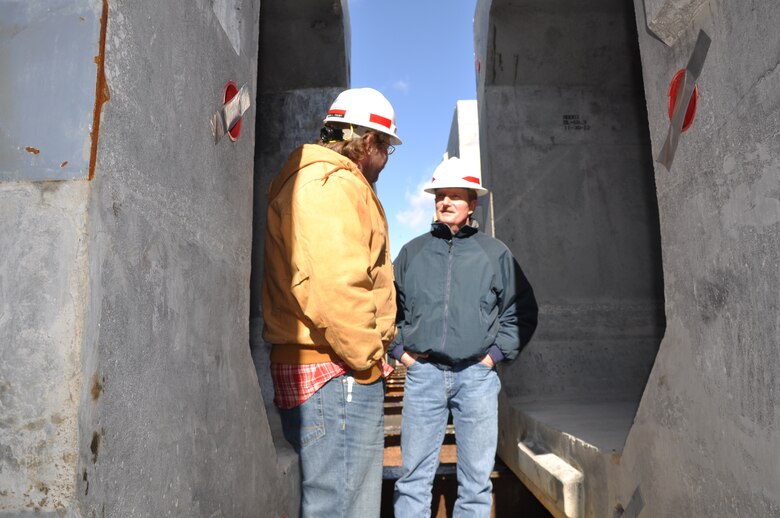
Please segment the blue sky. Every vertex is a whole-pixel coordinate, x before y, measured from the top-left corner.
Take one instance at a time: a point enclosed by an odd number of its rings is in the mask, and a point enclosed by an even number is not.
[[[393,259],[406,241],[428,230],[434,209],[433,196],[422,192],[421,185],[428,181],[446,149],[456,101],[476,98],[476,85],[473,43],[473,16],[477,0],[349,0],[351,32],[351,87],[375,87],[390,100],[395,110],[399,136],[404,142],[390,158],[377,184],[377,192],[385,209],[390,229],[391,253]]]

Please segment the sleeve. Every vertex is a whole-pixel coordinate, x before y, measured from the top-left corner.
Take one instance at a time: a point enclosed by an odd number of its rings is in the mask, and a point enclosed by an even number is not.
[[[332,173],[325,179],[312,180],[297,188],[291,208],[291,244],[293,275],[292,292],[305,316],[333,349],[350,367],[358,371],[370,369],[384,354],[382,338],[376,324],[377,309],[372,292],[371,240],[377,238],[372,228],[367,189],[360,181]]]
[[[508,251],[500,258],[500,270],[503,289],[499,299],[499,329],[496,337],[495,344],[508,361],[514,360],[531,339],[537,326],[538,310],[537,303],[531,286],[519,265]]]
[[[405,295],[404,282],[406,270],[407,249],[404,245],[394,263],[394,281],[396,293],[396,306],[397,310],[396,323],[397,335],[389,347],[390,355],[398,361],[404,352],[403,341],[403,330],[405,322]]]

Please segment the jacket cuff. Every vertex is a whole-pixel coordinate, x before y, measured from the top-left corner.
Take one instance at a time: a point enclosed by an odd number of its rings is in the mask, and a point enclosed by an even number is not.
[[[393,347],[393,348],[389,350],[389,355],[396,360],[400,361],[400,359],[404,352],[404,349],[403,344],[398,344]]]
[[[489,355],[495,364],[497,364],[505,360],[505,356],[498,346],[494,343],[489,349],[487,354]]]

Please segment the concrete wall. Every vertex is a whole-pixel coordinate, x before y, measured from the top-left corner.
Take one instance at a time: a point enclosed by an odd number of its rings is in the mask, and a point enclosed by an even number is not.
[[[85,182],[0,183],[0,293],[0,517],[11,511],[46,511],[72,508],[76,482],[76,467],[78,459],[78,402],[81,396],[83,379],[81,363],[88,286],[87,237],[87,200],[90,186]]]
[[[82,398],[77,496],[84,515],[135,516],[253,516],[260,505],[279,514],[286,509],[284,480],[274,469],[274,450],[255,373],[251,367],[248,332],[254,127],[245,123],[237,143],[224,139],[215,145],[207,119],[220,106],[223,87],[228,78],[257,92],[258,2],[226,2],[222,9],[214,9],[211,2],[178,5],[120,4],[109,10],[105,69],[111,98],[104,108],[97,165],[90,196],[90,293],[84,365],[85,377],[95,382],[85,387]],[[247,123],[256,119],[254,106],[246,116]],[[267,493],[257,492],[258,487],[275,488]]]
[[[514,367],[503,372],[501,456],[556,516],[774,516],[780,513],[780,484],[778,480],[777,359],[780,228],[780,72],[779,6],[769,1],[635,1],[635,13],[618,2],[494,2],[478,2],[475,31],[483,172],[495,191],[496,236],[510,243],[533,282],[541,303],[540,330]],[[713,40],[701,78],[698,116],[690,130],[682,135],[671,172],[652,160],[661,151],[669,125],[667,90],[673,74],[686,65],[700,28]],[[568,114],[576,116],[576,128],[565,129]],[[631,396],[616,405],[613,393]],[[665,318],[666,327],[660,347],[656,346]]]
[[[346,83],[347,16],[340,2],[302,2],[295,14],[298,25],[310,28],[333,49],[334,60],[319,65],[339,78],[335,83],[318,77],[301,96],[259,95],[259,65],[284,50],[313,56],[309,39],[283,45],[271,39],[260,51],[261,7],[259,0],[197,1],[159,4],[123,2],[93,3],[98,13],[107,8],[104,64],[106,88],[92,181],[0,183],[0,345],[0,517],[30,514],[66,516],[298,516],[298,464],[287,448],[275,446],[273,417],[266,410],[272,394],[262,391],[250,352],[250,306],[255,159],[263,179],[300,134],[291,131],[289,111],[304,105],[320,115],[333,89]],[[208,119],[220,107],[226,80],[248,85],[253,106],[244,114],[239,141],[214,141]],[[261,23],[292,34],[294,22],[271,8]],[[256,121],[266,143],[255,153]],[[266,8],[284,3],[264,0]]]
[[[606,481],[625,440],[658,348],[664,325],[658,217],[633,13],[629,5],[617,0],[576,3],[563,0],[510,2],[496,0],[479,2],[475,23],[482,172],[485,183],[492,189],[495,235],[513,250],[535,290],[540,307],[539,327],[532,341],[514,363],[499,370],[502,378],[500,455],[532,489],[545,494],[550,483],[522,471],[546,454],[554,455],[578,481],[570,492],[578,497],[572,509],[600,517],[615,491]],[[555,494],[546,503],[562,512],[571,505]],[[518,441],[526,444],[524,456],[518,457]]]
[[[774,516],[780,514],[780,480],[778,476],[780,431],[778,392],[780,317],[780,200],[780,35],[776,29],[780,20],[780,4],[766,0],[734,2],[710,0],[696,16],[687,18],[686,29],[672,47],[662,44],[645,27],[647,20],[642,1],[635,2],[649,124],[654,157],[661,151],[669,123],[666,94],[672,75],[686,64],[701,28],[713,39],[699,82],[700,98],[698,115],[691,128],[683,134],[671,171],[656,163],[655,168],[663,248],[667,330],[624,452],[622,494],[625,499],[638,485],[645,499],[644,516]]]
[[[8,2],[0,6],[0,180],[0,185],[0,390],[0,516],[13,510],[40,512],[71,507],[75,487],[78,456],[78,406],[83,380],[81,362],[88,288],[88,207],[89,184],[85,181],[28,183],[19,179],[68,178],[88,178],[89,168],[82,165],[89,160],[89,124],[93,119],[95,64],[91,61],[99,42],[101,7],[75,1],[64,7],[62,3]],[[54,80],[31,82],[27,77],[45,69]],[[56,58],[57,48],[74,56],[68,63]],[[79,97],[84,84],[91,85],[91,92]],[[68,102],[57,96],[65,92],[69,94]],[[24,63],[24,69],[14,68],[17,63]],[[63,136],[62,127],[70,130]]]
[[[602,0],[574,6],[567,2],[481,2],[478,12],[479,108],[484,182],[492,187],[496,235],[514,250],[533,284],[541,306],[540,327],[522,362],[517,363],[516,383],[507,388],[513,394],[595,391],[639,395],[653,360],[663,322],[661,311],[661,282],[657,216],[632,14],[621,2]]]

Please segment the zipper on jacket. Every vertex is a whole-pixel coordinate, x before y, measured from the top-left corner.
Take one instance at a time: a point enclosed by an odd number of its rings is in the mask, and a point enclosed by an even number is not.
[[[449,303],[451,287],[452,266],[453,260],[453,255],[452,251],[453,245],[453,238],[451,237],[448,241],[448,251],[447,272],[445,288],[445,301],[443,320],[443,325],[442,338],[440,350],[443,354],[444,351],[447,337],[447,333],[449,310]]]

